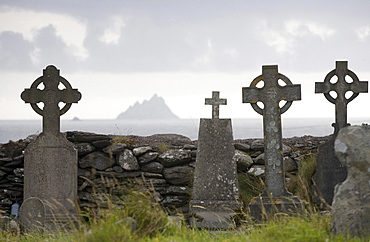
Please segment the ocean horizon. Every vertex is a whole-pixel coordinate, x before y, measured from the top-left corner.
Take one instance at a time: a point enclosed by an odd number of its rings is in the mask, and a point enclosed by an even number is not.
[[[154,120],[123,120],[114,119],[110,120],[61,120],[61,132],[72,131],[80,131],[100,134],[123,135],[128,135],[149,136],[155,134],[179,134],[188,137],[192,140],[198,140],[199,123],[199,119]],[[282,118],[283,138],[298,137],[306,135],[317,136],[324,136],[332,134],[334,130],[331,125],[334,121],[333,118]],[[42,119],[38,120],[0,120],[0,143],[6,143],[11,140],[16,141],[20,139],[24,139],[33,134],[38,134],[42,132]],[[251,119],[232,119],[232,126],[234,139],[263,138],[263,127],[262,118],[253,118]],[[360,125],[364,123],[370,123],[370,118],[353,118],[348,121],[353,125]]]

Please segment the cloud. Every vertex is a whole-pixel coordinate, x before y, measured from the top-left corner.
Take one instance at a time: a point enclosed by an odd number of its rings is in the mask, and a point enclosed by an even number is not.
[[[0,22],[2,23],[0,26],[0,32],[9,31],[21,34],[26,41],[34,42],[35,37],[42,28],[52,25],[55,29],[56,35],[60,37],[70,50],[72,55],[79,60],[84,60],[90,55],[84,46],[84,41],[86,34],[86,24],[79,20],[68,15],[52,13],[18,9],[6,7],[2,7],[0,10]]]
[[[294,51],[292,47],[294,40],[291,36],[285,34],[283,30],[278,31],[268,26],[268,21],[264,20],[257,26],[257,30],[260,35],[262,41],[269,46],[275,49],[276,52],[282,54],[294,54]]]
[[[126,26],[126,24],[122,16],[114,16],[112,17],[111,18],[111,27],[106,28],[103,34],[103,35],[98,39],[104,43],[109,44],[118,44],[119,41],[121,37],[121,32],[122,28]]]
[[[335,32],[335,30],[327,27],[322,24],[297,20],[289,20],[284,23],[287,33],[293,36],[300,37],[315,36],[320,37],[323,41],[327,39],[332,36]]]
[[[355,33],[356,33],[360,41],[366,41],[366,40],[370,35],[370,26],[362,26],[360,27],[356,29],[355,28]]]

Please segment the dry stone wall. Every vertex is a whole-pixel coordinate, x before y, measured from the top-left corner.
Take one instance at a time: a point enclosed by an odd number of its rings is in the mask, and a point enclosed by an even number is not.
[[[79,203],[82,210],[93,209],[99,206],[104,206],[105,197],[108,196],[114,202],[119,202],[119,197],[124,188],[130,186],[146,187],[155,191],[155,197],[169,213],[180,212],[187,213],[192,189],[192,183],[197,151],[197,141],[192,141],[186,137],[174,134],[159,134],[146,137],[136,136],[126,136],[106,135],[73,131],[65,133],[68,140],[74,143],[78,153],[78,187]],[[23,152],[29,143],[37,137],[33,135],[21,140],[0,145],[0,209],[4,215],[10,215],[11,206],[17,200],[22,201],[23,195],[23,163],[24,157]],[[264,170],[263,140],[259,139],[234,140],[235,153],[234,158],[237,164],[238,173],[247,173],[253,176],[263,176]],[[284,162],[286,172],[294,174],[304,155],[316,152],[318,145],[326,141],[330,137],[321,137],[303,136],[283,140],[284,146]]]

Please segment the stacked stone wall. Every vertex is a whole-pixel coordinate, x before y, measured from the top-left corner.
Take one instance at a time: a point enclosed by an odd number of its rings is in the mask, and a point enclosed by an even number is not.
[[[146,137],[136,136],[126,136],[108,135],[80,132],[74,131],[65,133],[68,140],[74,143],[78,153],[78,187],[79,203],[82,210],[91,209],[101,206],[107,195],[114,201],[119,202],[119,198],[124,189],[130,186],[136,186],[145,187],[155,191],[155,197],[169,213],[180,212],[184,213],[188,212],[188,203],[191,196],[193,175],[197,151],[197,141],[193,141],[186,137],[174,134],[159,134]],[[23,196],[23,169],[24,151],[28,144],[38,136],[32,135],[25,139],[0,145],[0,209],[4,215],[10,215],[11,206],[17,199],[21,203]],[[235,153],[234,158],[237,164],[238,173],[246,173],[252,176],[264,176],[263,140],[259,139],[234,140]],[[284,155],[285,171],[294,175],[304,155],[315,153],[319,144],[325,142],[330,137],[319,137],[306,136],[284,139]]]

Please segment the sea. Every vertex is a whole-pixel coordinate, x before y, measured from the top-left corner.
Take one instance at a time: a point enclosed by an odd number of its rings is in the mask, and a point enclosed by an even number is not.
[[[79,131],[90,132],[99,134],[128,135],[149,136],[155,134],[178,134],[186,136],[193,140],[198,140],[199,123],[200,119],[180,119],[176,120],[61,120],[61,132],[72,131]],[[335,121],[331,118],[286,118],[282,120],[282,133],[284,138],[307,135],[316,136],[325,136],[334,133],[331,124]],[[0,120],[0,143],[8,143],[10,140],[15,141],[26,138],[30,135],[42,133],[42,119],[39,120]],[[232,119],[232,126],[234,139],[263,138],[263,127],[262,118],[251,119]],[[370,117],[367,118],[352,118],[350,121],[351,125],[370,124]]]

